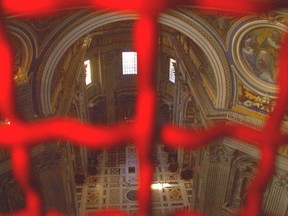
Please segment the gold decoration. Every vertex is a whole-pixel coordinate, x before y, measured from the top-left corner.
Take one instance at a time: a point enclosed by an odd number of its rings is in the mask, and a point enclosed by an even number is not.
[[[262,96],[255,93],[250,90],[245,86],[242,84],[240,84],[239,87],[239,103],[243,105],[244,107],[248,108],[257,112],[262,112],[260,113],[266,114],[271,113],[274,109],[276,104],[275,100],[272,99],[267,95]]]
[[[14,80],[16,83],[17,84],[22,84],[28,82],[28,76],[26,68],[22,66],[19,66],[17,70],[16,76],[15,74],[14,76]]]
[[[268,21],[268,22],[272,24],[281,23],[285,25],[287,25],[288,23],[288,16],[283,14],[277,13],[273,11],[266,13],[263,15],[259,17]]]

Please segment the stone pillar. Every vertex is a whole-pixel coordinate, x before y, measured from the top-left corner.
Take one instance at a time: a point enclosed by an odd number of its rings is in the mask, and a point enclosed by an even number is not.
[[[195,198],[198,199],[198,210],[202,211],[209,215],[221,215],[221,208],[225,202],[225,198],[230,171],[231,166],[231,162],[234,156],[234,151],[231,149],[220,144],[214,144],[209,146],[204,156],[202,165],[198,169],[196,175],[198,179],[201,179],[201,186],[199,180],[194,186],[195,190],[197,191],[201,190],[201,194],[197,194],[201,197]],[[196,188],[200,186],[202,188]]]
[[[76,192],[74,176],[74,172],[71,163],[71,161],[68,157],[67,152],[55,144],[49,146],[48,145],[45,151],[33,158],[34,173],[37,175],[38,182],[37,183],[41,189],[42,198],[44,203],[45,210],[54,209],[63,212],[69,215],[77,215],[78,208],[75,196]]]
[[[116,58],[115,57],[115,53],[107,53],[103,56],[102,61],[104,61],[100,64],[102,64],[103,76],[104,83],[107,83],[108,85],[103,86],[103,92],[105,92],[106,98],[106,103],[107,123],[111,123],[110,124],[115,122],[116,118],[115,110],[117,109],[115,106],[115,79],[116,75],[115,72],[115,68],[119,67],[122,68],[121,66],[121,62],[117,62]],[[122,75],[122,70],[121,73]]]
[[[273,178],[270,186],[266,191],[266,199],[263,204],[263,208],[266,214],[267,213],[271,213],[277,215],[287,215],[288,213],[288,172],[278,171],[274,177]]]

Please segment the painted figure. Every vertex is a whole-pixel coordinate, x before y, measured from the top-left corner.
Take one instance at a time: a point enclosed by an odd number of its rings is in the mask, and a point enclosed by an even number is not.
[[[272,84],[276,83],[277,75],[277,66],[278,53],[280,46],[281,39],[281,35],[279,31],[273,30],[270,37],[266,36],[263,40],[263,35],[261,35],[261,30],[257,30],[259,31],[250,32],[244,40],[242,44],[242,54],[246,62],[249,66],[253,73],[258,77],[264,81]],[[263,34],[267,31],[267,29],[263,29]]]

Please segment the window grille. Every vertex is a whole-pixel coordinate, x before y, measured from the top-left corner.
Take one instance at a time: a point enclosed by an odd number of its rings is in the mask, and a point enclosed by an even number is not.
[[[176,60],[172,58],[170,58],[169,71],[169,81],[172,81],[170,82],[175,83],[175,68]]]
[[[137,74],[137,53],[135,52],[122,52],[122,71],[123,75],[130,75]]]
[[[86,85],[87,85],[91,84],[92,80],[91,68],[90,61],[91,60],[86,60],[84,63],[86,75],[85,80]]]
[[[30,166],[29,149],[34,145],[45,140],[58,139],[69,139],[76,143],[80,143],[91,148],[111,148],[127,140],[133,140],[139,151],[140,170],[139,179],[140,186],[139,193],[139,216],[151,215],[150,207],[151,195],[150,187],[153,173],[153,166],[150,160],[150,152],[154,142],[155,123],[156,91],[153,80],[155,73],[154,67],[155,63],[157,39],[157,21],[159,14],[169,8],[174,8],[185,3],[200,7],[215,8],[237,12],[265,12],[288,6],[288,2],[284,0],[275,1],[257,1],[253,0],[231,1],[226,0],[186,1],[179,2],[171,0],[153,1],[104,0],[86,1],[79,0],[71,1],[60,1],[44,0],[40,2],[33,0],[24,1],[10,0],[3,0],[1,6],[2,13],[12,15],[38,16],[42,13],[46,16],[51,11],[56,11],[64,8],[92,6],[98,9],[108,9],[116,11],[122,10],[138,12],[139,17],[134,26],[135,45],[139,59],[139,75],[137,109],[137,120],[132,124],[125,127],[118,125],[106,127],[84,125],[70,119],[52,119],[29,123],[23,122],[15,116],[14,109],[11,48],[8,44],[7,36],[3,25],[4,21],[1,16],[0,31],[1,74],[0,85],[0,115],[10,120],[10,125],[4,124],[0,126],[0,138],[1,148],[8,149],[11,153],[11,163],[14,176],[25,193],[26,203],[26,208],[15,215],[28,215],[32,216],[43,215],[40,197],[30,184]],[[249,187],[246,203],[236,215],[261,215],[261,202],[264,190],[274,171],[275,153],[279,147],[288,142],[288,135],[281,131],[281,124],[288,101],[288,62],[286,58],[288,54],[288,40],[286,36],[280,52],[279,91],[275,109],[266,120],[261,131],[243,125],[228,125],[223,123],[217,123],[211,128],[206,131],[196,131],[169,126],[165,126],[160,131],[162,141],[167,145],[174,148],[179,147],[189,149],[195,149],[203,146],[213,139],[228,136],[247,142],[259,148],[261,158],[256,176]],[[95,213],[95,215],[127,215],[121,211],[113,209]],[[196,212],[182,212],[174,213],[179,216],[185,216],[200,215]],[[51,211],[44,214],[51,216],[61,215]]]

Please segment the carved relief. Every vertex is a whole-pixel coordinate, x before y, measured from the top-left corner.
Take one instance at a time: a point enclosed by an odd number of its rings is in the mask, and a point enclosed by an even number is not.
[[[210,159],[211,162],[226,162],[224,163],[231,161],[231,159],[233,156],[233,152],[229,150],[228,149],[228,148],[222,145],[213,145],[209,147],[209,152],[208,152]]]
[[[283,173],[285,172],[278,172],[274,178],[273,179],[273,184],[279,187],[281,187],[287,190],[288,192],[288,174],[287,172]]]

